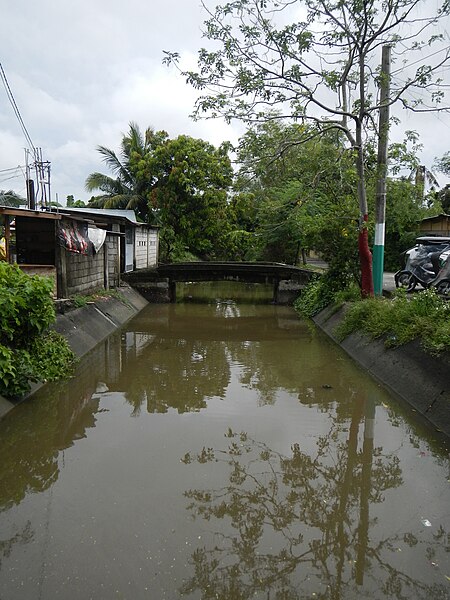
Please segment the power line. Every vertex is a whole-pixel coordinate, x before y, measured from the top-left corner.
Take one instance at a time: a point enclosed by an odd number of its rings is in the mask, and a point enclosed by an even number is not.
[[[2,64],[0,62],[0,77],[5,88],[7,95],[12,107],[15,114],[18,120],[25,137],[29,145],[32,150],[34,155],[36,155],[36,149],[32,141],[28,131],[24,123],[19,110],[16,103],[12,92],[5,74]]]
[[[4,183],[4,182],[16,179],[20,177],[21,179],[22,175],[20,172],[19,174],[11,175],[3,179],[0,179],[0,183]]]
[[[18,166],[4,169],[0,169],[0,173],[6,173],[19,170],[20,169],[24,169],[25,167],[25,165],[16,165]]]

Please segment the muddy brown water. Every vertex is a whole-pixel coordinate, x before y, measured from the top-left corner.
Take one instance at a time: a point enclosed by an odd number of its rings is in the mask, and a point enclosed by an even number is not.
[[[205,599],[238,600],[251,599],[448,599],[450,595],[449,533],[450,479],[447,445],[432,431],[413,419],[411,413],[319,332],[299,319],[291,308],[226,300],[228,295],[208,290],[214,301],[150,306],[81,361],[75,379],[45,388],[0,420],[0,600]]]

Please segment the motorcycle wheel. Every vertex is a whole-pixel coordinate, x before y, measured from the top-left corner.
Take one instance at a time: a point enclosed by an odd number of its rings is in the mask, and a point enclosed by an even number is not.
[[[408,271],[402,271],[396,279],[396,287],[406,288],[406,292],[410,292],[414,290],[417,284],[417,280],[413,274]]]
[[[446,279],[445,279],[441,281],[436,285],[436,291],[442,296],[446,299],[450,299],[450,280]]]

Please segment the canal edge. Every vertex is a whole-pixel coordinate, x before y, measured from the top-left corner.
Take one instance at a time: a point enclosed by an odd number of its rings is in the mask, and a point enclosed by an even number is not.
[[[313,317],[313,322],[374,378],[402,399],[404,403],[441,433],[450,438],[450,386],[449,382],[450,364],[450,353],[446,352],[439,356],[431,356],[422,349],[418,339],[396,348],[386,348],[383,339],[372,340],[359,333],[352,333],[340,342],[335,335],[336,328],[343,320],[345,313],[345,305],[341,307],[329,306]]]
[[[115,295],[108,296],[61,314],[57,314],[56,321],[50,328],[61,334],[67,341],[73,351],[79,359],[90,351],[111,334],[122,326],[141,311],[149,302],[134,289],[126,284],[122,284],[116,291]],[[0,395],[0,419],[22,402],[26,400],[43,387],[46,383],[32,383],[30,392],[18,401],[13,402]]]

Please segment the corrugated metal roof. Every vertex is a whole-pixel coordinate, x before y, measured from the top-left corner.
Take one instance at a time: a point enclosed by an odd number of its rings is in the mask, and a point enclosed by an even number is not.
[[[133,210],[119,209],[111,209],[82,208],[62,207],[57,211],[61,213],[72,214],[70,213],[105,217],[105,216],[128,221],[135,225],[145,225],[137,221],[135,213]]]

